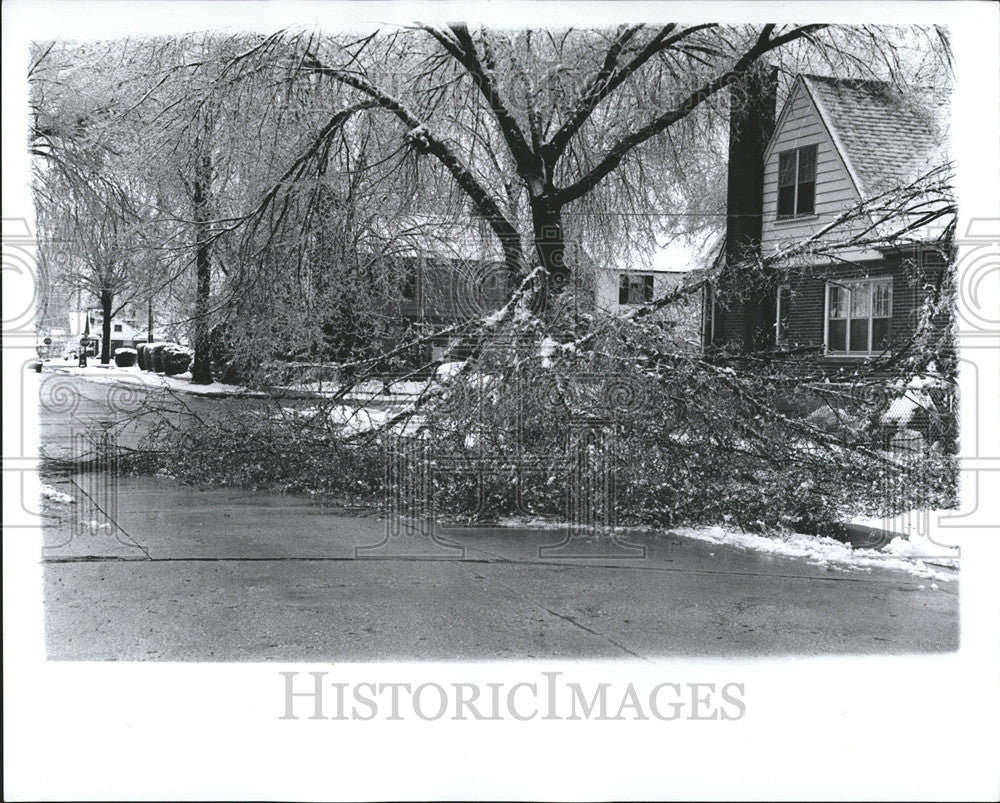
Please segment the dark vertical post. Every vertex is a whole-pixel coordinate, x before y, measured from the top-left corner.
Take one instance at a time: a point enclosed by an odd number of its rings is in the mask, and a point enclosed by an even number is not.
[[[730,134],[727,191],[726,264],[720,284],[721,294],[729,303],[715,323],[716,338],[739,343],[747,351],[765,348],[771,343],[776,311],[773,284],[757,274],[756,265],[760,256],[763,214],[764,154],[774,130],[778,68],[759,63],[731,86]]]
[[[111,356],[111,322],[113,298],[110,291],[102,290],[100,298],[103,317],[102,326],[102,339],[100,361],[102,365],[109,365]]]

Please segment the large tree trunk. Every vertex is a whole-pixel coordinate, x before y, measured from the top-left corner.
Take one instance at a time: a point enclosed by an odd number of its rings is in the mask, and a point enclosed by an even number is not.
[[[101,364],[106,365],[110,364],[111,353],[112,309],[113,297],[110,292],[106,291],[101,294],[100,299],[103,317],[102,328]]]
[[[193,205],[196,239],[196,277],[197,283],[194,322],[194,357],[192,371],[192,382],[209,385],[213,382],[210,365],[211,357],[209,306],[211,287],[211,241],[209,199],[212,166],[210,155],[199,155],[196,165],[196,175],[193,187]]]
[[[539,261],[545,272],[545,281],[541,299],[541,308],[547,307],[549,300],[568,286],[572,277],[572,268],[568,261],[561,213],[561,209],[550,202],[547,195],[542,195],[531,198],[531,209],[536,251]]]

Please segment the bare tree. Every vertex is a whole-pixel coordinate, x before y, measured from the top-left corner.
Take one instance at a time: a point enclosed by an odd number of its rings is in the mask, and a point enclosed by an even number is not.
[[[352,116],[377,115],[395,121],[398,141],[420,161],[420,186],[412,188],[416,205],[471,209],[492,229],[511,274],[523,277],[534,262],[543,266],[549,290],[567,285],[575,262],[567,241],[589,249],[624,247],[668,223],[676,233],[678,219],[694,212],[717,217],[721,209],[699,209],[694,197],[702,188],[696,162],[724,162],[724,143],[714,122],[730,100],[726,90],[766,58],[859,65],[903,75],[899,53],[904,36],[890,29],[836,30],[823,25],[738,27],[712,25],[621,26],[613,31],[578,30],[501,32],[456,25],[373,32],[360,38],[276,34],[229,62],[228,73],[255,76],[269,64],[293,86],[326,78],[340,88],[338,108],[298,160],[325,149]],[[710,148],[719,149],[714,160],[704,158]]]

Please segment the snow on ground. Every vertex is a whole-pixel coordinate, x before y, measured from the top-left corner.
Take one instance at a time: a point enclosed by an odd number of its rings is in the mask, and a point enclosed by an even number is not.
[[[378,380],[365,380],[352,386],[345,398],[354,401],[391,401],[411,400],[425,391],[429,382],[423,381],[400,380],[385,382]],[[306,393],[320,397],[332,397],[341,391],[342,385],[335,381],[312,381],[278,386],[277,391],[290,391],[298,393]]]
[[[905,571],[921,578],[942,581],[954,579],[956,574],[930,566],[916,556],[935,557],[935,564],[949,565],[947,560],[938,560],[936,556],[941,555],[942,547],[931,544],[929,549],[922,549],[919,543],[904,548],[905,539],[894,539],[900,543],[895,550],[854,549],[850,545],[830,537],[794,533],[766,535],[751,534],[716,526],[716,527],[682,528],[671,531],[681,536],[748,550],[804,559],[811,565],[838,570],[856,569],[870,572],[874,568],[885,568]]]
[[[328,419],[331,424],[341,429],[341,434],[347,436],[367,432],[384,426],[391,417],[403,411],[402,407],[390,407],[386,409],[345,405],[338,405],[330,409]],[[392,432],[398,435],[416,435],[426,422],[425,418],[419,415],[414,415],[405,424],[401,423],[394,425]],[[318,408],[312,407],[299,409],[283,407],[280,415],[288,418],[311,419],[319,413]]]
[[[935,511],[910,511],[893,517],[879,518],[868,518],[860,517],[853,519],[853,523],[885,530],[898,534],[882,551],[889,554],[904,558],[925,558],[933,556],[935,563],[939,563],[957,568],[958,548],[936,540],[933,536],[934,527],[941,517],[953,516],[955,511],[937,510]]]
[[[40,493],[41,497],[57,503],[68,504],[75,504],[76,500],[71,496],[62,492],[51,486],[43,483],[40,488]]]
[[[958,569],[957,559],[948,556],[951,551],[918,534],[913,535],[910,541],[902,537],[896,538],[882,550],[854,548],[850,545],[830,537],[794,533],[765,535],[748,533],[720,526],[672,528],[670,534],[720,545],[786,557],[803,559],[811,565],[836,571],[855,571],[871,572],[874,567],[905,571],[919,578],[937,581],[949,581],[958,576],[951,569]],[[498,521],[500,526],[528,529],[563,529],[566,523],[549,519],[521,517],[508,517]],[[651,527],[615,528],[616,532],[627,534],[629,529],[647,532],[657,532]],[[878,519],[868,526],[884,526]],[[928,563],[933,558],[933,566]]]
[[[68,375],[85,377],[89,380],[108,384],[139,385],[155,389],[161,389],[198,395],[263,395],[240,386],[216,383],[209,385],[198,385],[191,382],[191,372],[170,376],[144,371],[135,366],[122,368],[115,365],[104,366],[90,362],[85,369],[72,364],[46,363],[45,367],[55,372]]]

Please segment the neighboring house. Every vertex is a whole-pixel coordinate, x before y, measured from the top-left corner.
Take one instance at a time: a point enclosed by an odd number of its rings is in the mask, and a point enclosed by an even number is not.
[[[692,271],[710,264],[720,245],[718,237],[677,237],[657,249],[650,259],[629,259],[628,263],[595,267],[594,298],[596,312],[608,314],[619,314],[661,298],[685,282]],[[690,343],[693,348],[698,348],[704,324],[704,309],[703,294],[699,289],[666,306],[656,314],[659,320],[672,322],[679,341]]]
[[[762,164],[747,163],[747,171],[762,168],[762,194],[759,205],[759,239],[745,256],[773,257],[790,243],[800,243],[818,234],[848,208],[903,187],[945,160],[946,135],[940,118],[948,99],[932,92],[914,101],[884,83],[801,75],[796,78],[761,158]],[[706,343],[717,346],[735,343],[752,352],[767,349],[813,354],[818,363],[834,371],[904,347],[914,334],[926,291],[939,285],[950,261],[950,242],[941,240],[941,231],[913,230],[905,240],[881,243],[870,241],[891,230],[905,228],[907,216],[882,220],[870,231],[870,219],[860,219],[825,233],[819,242],[833,244],[824,255],[806,254],[774,265],[772,282],[748,295],[746,302],[723,309],[715,304],[705,330]],[[753,268],[729,266],[728,282]],[[727,259],[733,262],[733,248],[727,248]],[[730,181],[740,172],[731,168]]]
[[[491,313],[505,304],[514,288],[491,230],[478,222],[460,223],[413,216],[397,226],[384,251],[384,260],[393,262],[395,275],[400,276],[401,294],[400,316],[413,331],[425,332]],[[593,281],[582,281],[581,287],[593,287],[593,297],[585,300],[596,312],[615,315],[653,301],[684,281],[690,271],[703,266],[719,248],[719,237],[678,237],[656,249],[651,258],[624,257],[615,264],[596,266],[583,258],[578,269],[593,274]],[[700,290],[658,312],[659,319],[674,322],[679,338],[698,348],[702,326],[703,304]],[[456,343],[443,340],[430,344],[429,360],[442,360],[446,346]],[[467,351],[461,345],[450,356],[461,358]]]
[[[456,323],[489,314],[502,306],[508,299],[512,286],[498,246],[490,230],[476,221],[459,222],[417,215],[393,223],[384,236],[368,243],[369,259],[380,262],[384,273],[395,278],[399,286],[398,324],[390,330],[389,346],[396,345],[408,336],[428,334]],[[417,357],[417,363],[442,360],[447,347],[455,342],[442,338],[428,344]],[[466,348],[457,348],[451,357],[460,357],[468,352]]]
[[[111,319],[110,353],[112,358],[116,349],[126,347],[134,348],[136,344],[147,340],[147,331],[138,327],[137,317],[126,310]],[[99,309],[90,309],[88,313],[90,333],[89,337],[95,342],[91,352],[101,354],[101,342],[103,331],[103,312]]]

